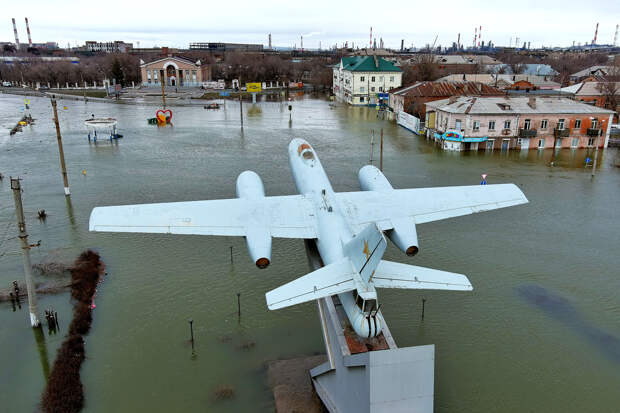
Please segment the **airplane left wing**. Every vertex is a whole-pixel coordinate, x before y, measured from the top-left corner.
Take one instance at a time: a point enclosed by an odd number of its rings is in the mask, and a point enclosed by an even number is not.
[[[244,199],[240,198],[215,200],[100,207],[94,208],[90,216],[89,231],[110,232],[163,233],[197,235],[245,236],[249,228],[256,227],[267,228],[272,237],[289,238],[317,238],[316,225],[311,203],[302,195],[264,197],[259,199]]]

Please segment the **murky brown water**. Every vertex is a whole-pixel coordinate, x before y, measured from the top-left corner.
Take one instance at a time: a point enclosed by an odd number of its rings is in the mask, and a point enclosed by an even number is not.
[[[34,263],[51,252],[72,258],[87,247],[99,250],[110,272],[100,288],[82,376],[86,394],[86,412],[132,411],[273,411],[272,396],[264,381],[264,363],[268,360],[324,351],[315,305],[311,303],[271,313],[266,307],[263,293],[308,272],[302,241],[274,239],[272,266],[260,272],[250,261],[242,239],[210,237],[88,233],[88,214],[94,206],[234,197],[236,175],[249,168],[262,176],[268,196],[296,193],[285,152],[291,137],[301,137],[313,143],[336,191],[358,190],[357,171],[368,161],[371,129],[385,128],[385,173],[395,188],[477,184],[481,173],[489,173],[488,183],[515,182],[531,200],[528,205],[423,225],[418,228],[422,251],[414,258],[407,257],[390,244],[385,258],[467,274],[475,287],[473,293],[380,291],[382,308],[398,345],[436,344],[435,401],[437,413],[478,411],[615,412],[620,404],[620,297],[620,259],[618,255],[620,169],[613,166],[618,150],[601,152],[599,173],[593,181],[584,166],[587,150],[560,150],[556,169],[547,167],[552,151],[456,154],[438,151],[432,144],[389,122],[377,120],[372,108],[329,107],[327,101],[308,97],[294,102],[293,123],[289,125],[287,109],[275,101],[246,106],[245,130],[239,130],[239,107],[230,101],[222,111],[208,111],[200,107],[174,107],[174,128],[148,126],[145,118],[154,116],[155,107],[61,102],[61,122],[72,195],[68,204],[63,194],[49,100],[32,98],[35,125],[10,138],[7,132],[21,115],[22,97],[0,94],[0,173],[23,177],[24,199],[31,241],[42,240],[42,245],[32,253]],[[50,365],[65,331],[45,338],[45,345],[38,347],[27,321],[26,305],[13,313],[10,303],[0,303],[0,411],[33,411],[43,388],[44,348]],[[0,183],[0,287],[23,277],[9,181]],[[88,144],[82,121],[91,115],[118,117],[122,141]],[[70,322],[71,310],[68,293],[40,297],[40,309],[55,307],[63,328]],[[234,400],[214,402],[213,391],[222,383],[235,388]],[[194,321],[196,358],[188,344],[190,316]],[[36,210],[44,207],[50,215],[44,224],[35,218]],[[239,324],[236,313],[236,293],[241,292],[242,317]],[[420,321],[421,297],[427,298],[424,323]],[[234,265],[230,265],[229,248],[233,245]]]

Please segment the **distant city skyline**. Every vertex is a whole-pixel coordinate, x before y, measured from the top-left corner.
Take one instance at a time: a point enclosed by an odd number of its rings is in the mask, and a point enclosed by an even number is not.
[[[465,48],[473,45],[475,29],[482,26],[482,41],[500,46],[515,46],[515,39],[519,38],[519,46],[530,41],[532,48],[590,43],[594,37],[596,22],[600,23],[597,44],[612,44],[617,24],[620,20],[620,9],[615,1],[604,0],[591,7],[579,0],[550,0],[543,3],[527,0],[508,6],[501,2],[445,0],[439,8],[435,3],[420,4],[399,0],[379,6],[375,3],[363,1],[347,4],[320,0],[309,3],[307,8],[298,8],[299,3],[277,1],[264,3],[257,9],[256,3],[243,0],[232,6],[194,0],[176,3],[162,2],[126,2],[111,0],[102,5],[88,4],[72,0],[50,1],[28,1],[28,7],[14,1],[3,5],[3,17],[0,21],[0,41],[14,41],[11,17],[16,19],[20,43],[28,43],[24,18],[28,16],[33,43],[55,41],[62,47],[83,45],[85,41],[125,41],[141,47],[163,46],[185,48],[192,42],[219,42],[268,44],[268,34],[272,33],[272,44],[276,47],[300,47],[302,34],[305,48],[328,48],[345,44],[366,47],[370,42],[370,26],[378,44],[381,37],[386,47],[399,49],[403,38],[405,47],[424,47],[438,37],[436,45],[449,48],[459,35]]]

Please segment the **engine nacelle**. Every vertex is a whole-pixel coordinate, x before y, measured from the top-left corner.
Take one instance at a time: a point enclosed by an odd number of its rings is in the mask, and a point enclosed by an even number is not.
[[[236,183],[236,194],[238,198],[251,199],[259,199],[265,197],[264,187],[261,179],[255,172],[251,171],[243,171],[238,177]]]
[[[272,243],[272,239],[268,228],[266,227],[254,226],[247,229],[246,238],[246,243],[250,256],[258,268],[263,269],[267,267],[270,263]]]
[[[413,256],[417,254],[419,250],[419,246],[416,227],[412,219],[405,217],[406,218],[392,219],[393,229],[386,231],[388,237],[398,248],[409,256]]]
[[[372,165],[366,165],[359,170],[358,177],[360,186],[363,191],[370,191],[385,192],[393,190],[392,186],[384,175],[379,169]]]
[[[263,269],[270,264],[272,241],[271,235],[268,227],[257,222],[257,225],[252,225],[247,228],[245,237],[247,246],[250,256],[258,268]],[[236,184],[236,193],[238,198],[253,200],[259,200],[265,197],[264,187],[261,179],[255,172],[249,171],[245,171],[239,175]]]

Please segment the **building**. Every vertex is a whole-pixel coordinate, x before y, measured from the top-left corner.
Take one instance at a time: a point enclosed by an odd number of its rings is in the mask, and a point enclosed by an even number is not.
[[[620,98],[620,82],[583,82],[577,84],[560,89],[560,90],[573,96],[575,100],[593,105],[599,107],[605,108],[617,111],[620,110],[619,106]],[[615,102],[611,102],[610,96],[615,96]],[[615,105],[617,107],[611,107]]]
[[[436,63],[439,70],[469,72],[478,69],[482,70],[486,67],[491,67],[502,64],[502,62],[492,57],[485,55],[458,55],[439,55],[433,56],[433,62]],[[414,56],[401,61],[401,64],[414,65],[418,63],[418,59]]]
[[[379,103],[380,96],[387,96],[387,92],[402,85],[402,70],[390,62],[380,57],[374,56],[351,56],[342,58],[340,63],[333,68],[333,92],[337,99],[341,100],[353,105],[375,105]]]
[[[570,75],[571,82],[579,82],[589,77],[602,78],[611,75],[620,75],[620,68],[615,66],[595,65],[597,66],[592,66]]]
[[[263,44],[248,44],[234,43],[212,42],[198,42],[196,43],[190,43],[189,48],[191,50],[204,50],[218,52],[234,51],[243,52],[263,52]]]
[[[89,41],[85,42],[84,50],[91,52],[119,53],[128,53],[132,51],[133,47],[133,43],[126,43],[122,41],[103,42]]]
[[[411,114],[421,119],[425,119],[426,108],[425,104],[429,102],[448,98],[452,96],[504,96],[506,93],[498,88],[477,82],[450,82],[428,81],[426,82],[418,82],[412,85],[406,86],[392,90],[389,94],[389,107],[391,111],[395,113],[404,112]]]
[[[560,83],[553,81],[553,76],[546,75],[508,74],[466,74],[453,74],[442,77],[437,81],[466,81],[481,82],[485,84],[497,87],[502,89],[506,89],[513,85],[515,82],[524,81],[531,83],[535,90],[542,89],[558,89],[562,86]]]
[[[519,64],[520,69],[521,69],[519,74],[528,75],[556,76],[560,73],[553,69],[550,65],[546,64]],[[500,64],[492,66],[486,66],[485,69],[491,73],[495,73],[514,74],[511,65],[505,64]]]
[[[555,148],[586,148],[595,146],[596,140],[600,135],[599,147],[607,147],[614,112],[565,98],[509,97],[453,97],[448,99],[427,103],[425,130],[427,136],[441,142],[442,148],[449,150],[535,149]]]
[[[211,69],[209,65],[202,65],[200,60],[194,62],[184,58],[170,56],[146,63],[140,59],[142,85],[148,87],[161,87],[162,78],[166,86],[179,87],[194,87],[199,86],[204,82],[211,80]]]

